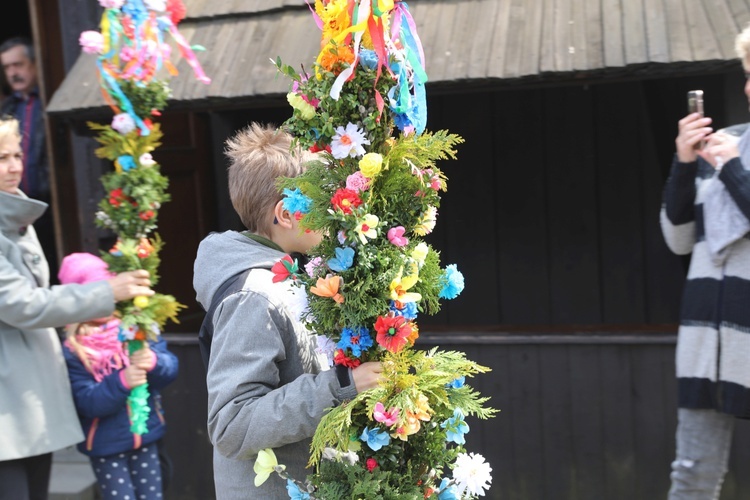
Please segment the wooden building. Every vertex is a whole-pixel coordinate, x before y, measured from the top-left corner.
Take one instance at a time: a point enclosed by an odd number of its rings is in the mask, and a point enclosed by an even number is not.
[[[748,120],[742,69],[733,52],[734,37],[750,20],[750,4],[739,0],[413,0],[409,3],[425,48],[428,76],[428,129],[448,129],[465,137],[458,160],[440,165],[450,179],[431,244],[442,252],[443,263],[457,263],[466,278],[467,290],[433,318],[420,317],[421,344],[457,348],[494,370],[474,383],[502,413],[489,422],[472,421],[467,448],[483,454],[493,466],[494,482],[487,498],[531,500],[659,499],[667,494],[676,420],[674,349],[678,306],[687,263],[666,250],[657,221],[661,195],[673,152],[677,120],[686,113],[686,90],[701,88],[716,128]],[[171,181],[172,202],[163,208],[159,231],[166,243],[160,288],[190,306],[181,323],[166,334],[182,362],[180,379],[165,395],[170,428],[165,442],[175,465],[169,499],[204,499],[212,496],[210,447],[205,434],[205,388],[195,335],[202,316],[191,287],[192,265],[198,242],[210,231],[240,228],[227,197],[223,140],[250,121],[281,123],[291,113],[284,99],[287,83],[268,60],[279,56],[288,64],[310,66],[320,41],[305,0],[185,0],[189,17],[180,26],[189,41],[208,48],[198,56],[214,82],[208,87],[195,81],[183,60],[170,105],[162,120],[166,143],[154,154]],[[108,121],[111,116],[99,93],[94,59],[78,53],[77,34],[98,24],[98,4],[93,0],[29,0],[33,33],[39,43],[48,100],[48,123],[55,163],[56,212],[63,251],[106,249],[109,236],[93,227],[93,213],[102,193],[97,178],[109,165],[97,160],[85,120]],[[722,500],[750,497],[750,479],[739,472],[750,465],[750,428],[739,424]]]

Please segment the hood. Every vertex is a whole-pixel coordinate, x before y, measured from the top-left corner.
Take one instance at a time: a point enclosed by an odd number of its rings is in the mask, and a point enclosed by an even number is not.
[[[21,192],[16,195],[0,191],[0,230],[7,231],[16,231],[21,228],[31,225],[44,213],[47,208],[47,204],[40,201],[31,199]]]
[[[229,278],[250,268],[260,268],[269,269],[286,254],[261,244],[236,231],[228,231],[221,233],[212,233],[200,243],[194,265],[193,284],[198,302],[207,310],[217,289]]]

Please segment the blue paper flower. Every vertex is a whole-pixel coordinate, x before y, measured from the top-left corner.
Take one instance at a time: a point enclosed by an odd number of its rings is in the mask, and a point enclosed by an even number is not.
[[[283,208],[293,213],[299,212],[303,214],[309,213],[311,208],[312,200],[301,192],[298,187],[292,190],[286,188],[282,191],[284,196],[283,203]]]
[[[440,426],[446,430],[446,440],[461,445],[465,444],[465,439],[464,435],[469,432],[469,427],[464,420],[464,414],[460,408],[456,408],[454,411],[454,416],[444,421]]]
[[[287,483],[286,488],[289,496],[291,500],[310,500],[310,494],[301,490],[291,479],[287,479]]]
[[[439,293],[439,297],[445,299],[454,299],[464,290],[464,278],[461,272],[457,270],[455,263],[447,266],[443,274],[440,279],[440,283],[443,287]]]
[[[389,308],[397,316],[402,316],[408,320],[413,320],[417,318],[418,313],[418,309],[417,302],[413,302],[399,303],[404,307],[398,308],[396,301],[391,301]]]
[[[366,426],[360,437],[360,440],[365,442],[373,451],[378,451],[384,446],[390,445],[390,436],[385,432],[380,431],[376,428],[370,429]]]
[[[448,388],[457,389],[463,387],[465,382],[465,378],[466,377],[462,376],[460,377],[455,379],[447,385]]]
[[[443,478],[439,487],[438,500],[459,500],[457,488],[455,484],[452,484],[448,478]]]
[[[352,266],[355,253],[354,249],[347,247],[342,248],[338,246],[335,250],[336,256],[327,261],[328,267],[335,272],[342,272],[348,269]]]
[[[130,155],[123,155],[118,157],[116,161],[119,164],[123,171],[128,171],[137,167],[134,158]]]
[[[359,53],[359,61],[363,68],[374,70],[377,68],[378,59],[377,55],[374,50],[366,49],[361,49]]]
[[[336,347],[344,350],[349,348],[355,357],[359,357],[363,351],[365,351],[373,346],[373,340],[367,328],[361,326],[352,328],[346,327],[342,330],[340,339],[336,346]]]

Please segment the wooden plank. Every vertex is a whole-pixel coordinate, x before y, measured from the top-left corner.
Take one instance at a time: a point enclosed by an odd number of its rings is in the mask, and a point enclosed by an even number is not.
[[[585,11],[586,15],[585,20],[586,42],[585,46],[587,62],[590,69],[600,68],[604,68],[604,40],[602,20],[602,9],[601,0],[586,0],[585,5]]]
[[[708,60],[721,58],[721,49],[717,40],[717,34],[713,33],[711,25],[706,22],[707,13],[704,5],[700,2],[693,0],[684,0],[686,19],[686,26],[683,28],[689,33],[693,56],[693,60]]]
[[[599,233],[601,267],[602,321],[606,323],[642,323],[646,321],[644,244],[642,240],[644,215],[642,211],[640,168],[641,153],[633,134],[639,124],[638,114],[631,111],[640,107],[640,87],[638,83],[598,85],[591,89],[595,96],[596,151]],[[657,218],[659,213],[651,213],[651,217]],[[612,116],[617,116],[618,120],[612,120]]]
[[[467,286],[462,295],[444,306],[449,315],[449,322],[453,324],[477,324],[490,325],[499,323],[498,300],[498,291],[493,277],[497,276],[497,243],[494,229],[496,170],[488,159],[492,157],[494,136],[490,127],[485,126],[491,119],[490,96],[486,94],[477,94],[470,108],[468,102],[456,99],[445,99],[442,111],[445,123],[450,124],[450,131],[462,136],[467,143],[458,147],[458,160],[438,165],[447,173],[449,190],[443,195],[438,220],[444,227],[447,243],[446,248],[441,248],[443,265],[456,263],[466,279]],[[479,241],[469,235],[480,235]]]
[[[710,0],[703,0],[704,9],[707,15],[706,20],[710,25],[716,36],[721,58],[731,59],[736,56],[734,46],[735,36],[746,26],[738,26],[735,21],[728,6],[724,1]]]
[[[436,79],[445,80],[462,80],[468,78],[469,74],[468,70],[471,40],[478,38],[476,34],[482,31],[477,29],[477,9],[480,4],[478,0],[464,0],[457,4],[452,23],[444,26],[451,34],[445,37],[450,41],[452,46],[447,48],[451,53],[451,62],[444,67],[442,72],[436,73]],[[466,37],[467,33],[472,33],[472,37]]]
[[[735,21],[736,31],[739,32],[747,26],[750,22],[750,8],[744,0],[725,0],[727,7],[732,18]]]
[[[667,22],[664,2],[660,1],[649,1],[643,6],[646,10],[644,15],[645,31],[647,39],[648,59],[651,62],[665,63],[670,62],[670,51],[667,27]]]
[[[540,59],[542,39],[542,25],[544,4],[536,0],[526,0],[525,5],[525,12],[526,16],[523,49],[523,54],[518,66],[518,76],[537,75],[540,69]]]
[[[568,50],[571,69],[576,70],[589,70],[591,67],[588,61],[588,47],[590,46],[587,39],[588,35],[587,26],[587,15],[586,11],[587,7],[587,0],[571,0],[569,26],[569,34],[570,46]]]
[[[602,0],[601,5],[603,32],[603,39],[604,67],[623,67],[626,63],[623,28],[623,10],[622,3],[628,0]]]
[[[556,0],[556,7],[554,11],[553,31],[554,35],[554,55],[555,71],[562,72],[573,70],[571,48],[573,46],[571,20],[572,10],[572,3],[577,0]]]
[[[592,118],[592,98],[590,93],[582,87],[565,87],[544,91],[545,123],[562,124],[570,130],[574,130],[575,134],[560,134],[558,126],[546,128],[543,132],[541,148],[552,153],[547,160],[546,188],[548,199],[548,216],[551,317],[552,324],[588,324],[601,322],[600,303],[600,282],[596,188],[593,145],[594,132]]]
[[[623,41],[625,56],[625,63],[629,65],[649,62],[647,45],[650,41],[647,37],[644,21],[645,17],[651,13],[644,11],[643,0],[622,0],[623,24]]]
[[[493,39],[495,35],[493,27],[501,2],[497,2],[492,0],[482,0],[475,3],[471,13],[473,26],[470,29],[474,36],[468,37],[469,48],[463,56],[467,59],[466,76],[469,78],[486,78],[490,71],[488,64],[492,51],[492,47]],[[477,21],[481,21],[480,28],[477,30]]]
[[[492,20],[492,36],[487,63],[486,76],[496,78],[505,78],[505,70],[506,48],[508,39],[510,16],[510,11],[511,1],[495,2],[499,4],[496,15]]]
[[[430,38],[422,41],[427,46],[432,47],[431,57],[427,59],[428,75],[431,81],[439,81],[450,78],[450,67],[455,64],[458,58],[462,58],[466,55],[457,51],[456,40],[463,39],[465,33],[457,29],[455,21],[459,10],[460,0],[448,0],[443,2],[433,3],[436,26],[430,32]]]
[[[527,39],[526,35],[527,29],[526,0],[513,0],[510,2],[509,20],[507,31],[507,36],[505,42],[505,58],[503,72],[504,78],[515,78],[521,76],[520,68],[525,46],[532,41]]]
[[[542,16],[541,25],[542,32],[540,52],[539,73],[553,72],[557,70],[555,63],[556,40],[554,34],[554,13],[556,6],[556,0],[543,0]]]
[[[601,498],[635,498],[635,483],[633,479],[636,475],[634,456],[634,431],[632,421],[632,397],[622,397],[632,390],[630,355],[630,349],[602,346],[599,350],[599,370],[596,376],[600,382],[600,407],[604,455],[605,493]]]
[[[683,0],[664,0],[666,19],[666,32],[668,37],[669,55],[670,61],[693,61],[693,56],[690,37],[686,24],[686,15]]]
[[[501,322],[505,324],[545,324],[550,322],[548,242],[547,204],[545,186],[546,159],[545,148],[539,147],[540,135],[538,130],[531,134],[528,127],[519,126],[519,117],[523,116],[526,123],[537,124],[545,123],[542,105],[542,90],[514,90],[497,94],[493,102],[494,109],[492,119],[495,140],[493,169],[498,172],[496,188],[496,225],[499,236],[497,262]]]
[[[598,377],[600,367],[599,350],[597,346],[568,346],[567,355],[569,359],[569,372],[559,376],[566,376],[569,382],[569,393],[571,413],[570,426],[572,453],[571,468],[575,477],[573,487],[567,497],[585,499],[606,498],[604,494],[605,488],[604,463],[602,459],[604,454],[602,414],[599,410],[600,393],[601,389]]]
[[[567,346],[547,346],[540,350],[540,399],[543,403],[544,409],[541,416],[543,449],[541,454],[543,463],[543,496],[537,498],[556,498],[563,492],[568,492],[576,486],[576,472],[573,466],[573,452],[574,444],[571,434],[571,422],[570,379],[564,375],[568,374],[570,369]]]
[[[670,464],[674,458],[674,452],[676,420],[676,386],[674,361],[675,351],[674,346],[634,346],[632,352],[632,404],[633,418],[631,425],[634,430],[635,458],[636,473],[634,478],[636,489],[635,498],[666,498],[670,483]]]

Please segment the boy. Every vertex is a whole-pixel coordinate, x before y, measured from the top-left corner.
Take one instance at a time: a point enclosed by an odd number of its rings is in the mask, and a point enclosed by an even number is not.
[[[304,169],[304,162],[315,158],[309,153],[291,149],[291,136],[273,128],[252,124],[227,142],[229,192],[232,204],[248,231],[240,233],[233,231],[209,235],[200,245],[195,263],[194,285],[198,301],[208,310],[214,295],[224,282],[243,270],[251,269],[240,291],[227,296],[216,309],[213,318],[214,331],[207,371],[209,437],[214,447],[214,475],[217,499],[288,499],[284,481],[273,476],[258,488],[254,486],[254,461],[260,449],[271,448],[292,477],[305,479],[311,437],[326,410],[378,384],[381,371],[380,363],[365,363],[352,370],[340,366],[328,371],[325,357],[316,355],[316,339],[302,325],[298,314],[304,309],[305,291],[289,282],[273,283],[271,267],[285,255],[294,252],[305,254],[322,240],[322,235],[301,230],[294,216],[283,208],[282,196],[276,185],[277,177],[297,177]]]

